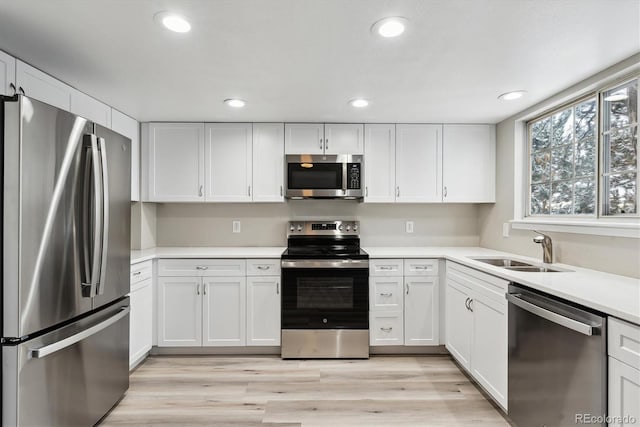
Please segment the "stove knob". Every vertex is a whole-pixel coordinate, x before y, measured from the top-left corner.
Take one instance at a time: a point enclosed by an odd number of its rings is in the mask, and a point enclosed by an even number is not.
[[[295,229],[294,225],[291,225],[290,228],[290,232],[294,232],[295,230]]]
[[[348,225],[346,227],[346,231],[349,232],[351,227]]]
[[[338,227],[338,230],[341,231],[343,230],[343,226],[341,223]]]
[[[302,231],[302,226],[300,225],[297,226],[297,231],[300,232]]]
[[[353,226],[353,231],[356,232],[357,232],[358,228],[358,226],[359,225],[355,224]]]

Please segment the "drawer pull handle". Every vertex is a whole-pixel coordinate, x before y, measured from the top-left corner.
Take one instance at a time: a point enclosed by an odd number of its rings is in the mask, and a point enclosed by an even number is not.
[[[196,269],[199,270],[208,270],[209,267],[207,266],[196,266]]]
[[[379,269],[382,270],[391,270],[394,268],[390,266],[380,266]]]
[[[390,292],[386,292],[388,293],[380,293],[380,296],[387,297],[391,297],[393,294]]]
[[[427,270],[427,266],[415,266],[415,269],[418,270]]]
[[[391,332],[393,328],[391,327],[381,327],[380,330],[384,332]]]
[[[141,271],[137,271],[131,274],[134,276],[142,275],[141,274],[142,272]]]
[[[266,270],[270,269],[270,266],[260,265],[256,267],[260,270]]]

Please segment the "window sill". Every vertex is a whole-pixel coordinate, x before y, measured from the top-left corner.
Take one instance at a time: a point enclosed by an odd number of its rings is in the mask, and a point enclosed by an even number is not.
[[[568,233],[633,238],[640,239],[640,222],[637,218],[630,221],[618,222],[587,220],[548,220],[536,218],[529,218],[520,220],[510,220],[512,228],[516,229],[533,230]]]

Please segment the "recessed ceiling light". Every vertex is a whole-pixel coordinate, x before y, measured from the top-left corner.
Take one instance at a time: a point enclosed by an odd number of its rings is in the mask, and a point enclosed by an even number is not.
[[[520,98],[524,96],[527,92],[524,90],[516,90],[518,91],[513,91],[501,94],[498,97],[499,100],[506,100],[506,101],[519,99]]]
[[[606,96],[603,101],[612,102],[621,101],[627,99],[628,99],[627,89],[625,88],[621,90],[616,92],[615,92],[610,95]]]
[[[171,31],[181,33],[185,33],[191,31],[191,26],[189,22],[183,17],[177,14],[165,11],[157,13],[154,17],[155,21],[162,24],[163,26]]]
[[[374,23],[371,29],[374,33],[386,38],[396,37],[402,34],[405,30],[408,20],[403,17],[388,17],[380,20]]]
[[[231,99],[226,99],[225,98],[224,103],[231,107],[236,108],[241,108],[245,106],[247,102],[241,99],[233,98],[229,98]]]
[[[365,99],[360,98],[356,98],[349,101],[349,103],[352,107],[359,108],[363,108],[368,106],[369,105],[369,101]]]

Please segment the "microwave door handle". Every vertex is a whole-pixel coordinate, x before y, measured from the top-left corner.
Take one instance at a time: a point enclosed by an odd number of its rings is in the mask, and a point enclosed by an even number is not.
[[[345,161],[345,163],[342,163],[342,190],[345,195],[347,192],[348,182],[347,177],[348,165]]]

